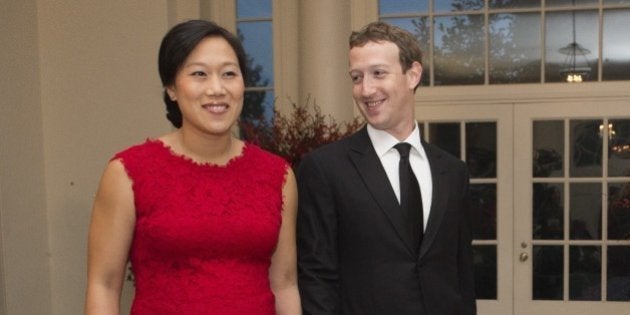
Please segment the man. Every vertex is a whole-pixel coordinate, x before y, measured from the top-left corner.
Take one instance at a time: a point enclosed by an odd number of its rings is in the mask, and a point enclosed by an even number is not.
[[[299,205],[298,216],[298,239],[299,283],[304,314],[377,314],[381,315],[428,314],[476,314],[473,280],[470,217],[468,205],[468,175],[464,162],[421,140],[420,131],[414,117],[414,95],[422,76],[421,53],[416,39],[406,31],[382,22],[374,22],[350,36],[349,71],[353,86],[352,91],[355,102],[368,124],[354,135],[316,150],[304,158],[298,170]],[[410,153],[399,153],[397,144],[403,142],[411,144]]]

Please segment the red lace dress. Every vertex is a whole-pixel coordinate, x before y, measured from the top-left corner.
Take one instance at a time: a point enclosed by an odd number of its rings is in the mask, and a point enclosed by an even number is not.
[[[115,155],[114,159],[120,159],[133,183],[136,212],[136,225],[130,252],[130,259],[135,279],[135,294],[131,314],[275,314],[275,307],[268,277],[271,256],[277,243],[281,221],[282,190],[288,165],[285,161],[251,144],[245,146],[241,155],[233,159],[225,166],[197,163],[185,157],[175,154],[159,140],[148,140],[144,143],[131,147]]]

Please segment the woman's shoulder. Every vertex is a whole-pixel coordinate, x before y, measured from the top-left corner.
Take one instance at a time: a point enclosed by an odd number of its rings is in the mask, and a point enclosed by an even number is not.
[[[289,166],[289,162],[284,158],[277,154],[270,151],[264,149],[255,144],[246,141],[244,149],[246,153],[244,154],[249,156],[249,162],[254,163],[258,165],[275,165],[280,166],[283,168]]]
[[[147,138],[144,142],[137,143],[127,147],[121,150],[114,154],[111,160],[140,155],[145,155],[154,153],[156,150],[160,150],[164,149],[164,144],[160,140]]]
[[[145,169],[147,170],[160,168],[167,159],[163,153],[167,150],[163,143],[159,140],[147,138],[144,142],[138,143],[130,146],[116,153],[110,160],[110,162],[116,161],[121,163],[127,171],[129,173],[136,173],[141,170]]]

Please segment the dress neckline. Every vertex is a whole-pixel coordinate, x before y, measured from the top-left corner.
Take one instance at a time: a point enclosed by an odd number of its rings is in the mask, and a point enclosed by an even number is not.
[[[160,146],[167,153],[171,156],[187,163],[195,166],[202,167],[221,168],[225,169],[243,159],[246,153],[250,149],[250,145],[246,142],[243,142],[243,146],[239,154],[229,159],[225,164],[221,165],[215,163],[209,162],[199,162],[194,160],[188,156],[176,152],[168,145],[160,139],[152,139],[148,138],[147,142],[156,144]]]

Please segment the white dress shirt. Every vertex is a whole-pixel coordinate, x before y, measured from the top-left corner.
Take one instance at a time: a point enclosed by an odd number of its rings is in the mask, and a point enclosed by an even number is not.
[[[412,169],[418,181],[421,191],[423,211],[423,228],[425,231],[431,207],[432,193],[432,185],[430,165],[424,149],[420,140],[420,131],[416,122],[413,132],[403,142],[409,143],[411,147],[409,159]],[[385,131],[379,130],[374,128],[368,124],[367,129],[369,137],[384,168],[390,183],[400,204],[399,162],[400,156],[394,146],[400,142],[393,136]]]

